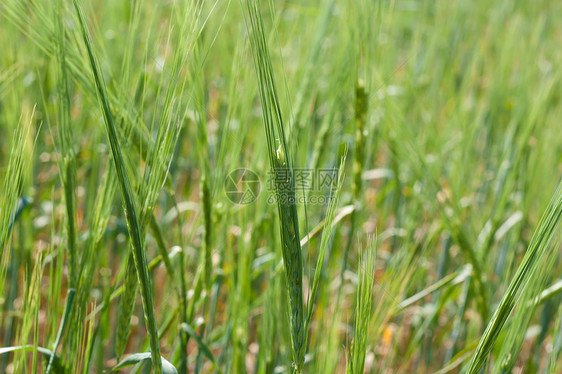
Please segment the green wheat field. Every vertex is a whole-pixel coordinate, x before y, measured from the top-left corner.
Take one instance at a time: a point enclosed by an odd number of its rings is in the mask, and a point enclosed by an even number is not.
[[[562,373],[562,2],[554,0],[22,0],[0,0],[0,373],[184,373],[329,374],[398,373],[535,374]]]

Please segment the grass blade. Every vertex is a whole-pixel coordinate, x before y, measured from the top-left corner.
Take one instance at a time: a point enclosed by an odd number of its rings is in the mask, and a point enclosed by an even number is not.
[[[125,272],[124,287],[119,303],[118,312],[118,320],[115,341],[115,354],[118,359],[122,356],[125,350],[130,331],[131,318],[133,314],[137,292],[137,282],[133,256],[129,255]]]
[[[138,353],[130,355],[109,370],[113,371],[117,371],[125,368],[131,366],[141,363],[147,362],[151,360],[151,352],[147,352],[143,353]],[[170,362],[163,358],[161,358],[162,362],[162,374],[178,374],[177,370]]]
[[[474,374],[479,373],[509,317],[524,290],[527,287],[532,276],[536,272],[541,260],[550,255],[556,255],[556,247],[550,246],[558,231],[562,218],[562,182],[556,190],[537,227],[533,235],[524,257],[486,328],[468,365],[466,372],[468,374]]]
[[[106,132],[109,140],[123,201],[123,208],[127,221],[129,233],[131,240],[134,260],[141,291],[144,312],[151,349],[153,369],[156,374],[161,374],[162,368],[158,332],[157,327],[146,257],[139,219],[130,182],[125,169],[125,165],[119,144],[115,127],[105,87],[101,73],[93,53],[90,40],[81,9],[76,0],[72,0],[79,20],[83,40],[86,48],[100,103],[102,108]]]
[[[55,353],[59,345],[61,340],[71,311],[74,304],[74,297],[76,292],[75,289],[69,289],[67,295],[66,299],[66,303],[59,329],[54,345],[53,350],[49,359],[48,365],[45,373],[49,374],[54,362],[55,358]]]
[[[356,311],[354,331],[354,337],[347,355],[347,374],[360,374],[364,373],[365,361],[371,316],[372,308],[373,290],[375,274],[375,240],[371,238],[371,242],[365,253],[362,253],[359,264],[359,278],[356,295]]]
[[[53,372],[56,374],[64,374],[65,372],[63,367],[59,356],[55,352],[48,349],[40,346],[36,347],[32,345],[28,345],[24,346],[15,346],[0,348],[0,355],[21,351],[36,351],[42,354],[45,359],[49,360],[49,364],[52,365]]]
[[[192,338],[195,340],[201,352],[212,362],[216,369],[218,366],[212,353],[207,345],[203,342],[199,336],[195,331],[192,326],[185,322],[181,324],[181,329],[185,332]]]

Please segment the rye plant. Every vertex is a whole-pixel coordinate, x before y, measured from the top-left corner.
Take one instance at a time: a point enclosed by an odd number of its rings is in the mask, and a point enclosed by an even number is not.
[[[303,285],[303,265],[295,187],[291,157],[287,144],[281,106],[279,100],[261,8],[261,1],[245,1],[246,13],[246,24],[251,47],[258,84],[258,88],[267,142],[267,151],[271,169],[275,175],[275,190],[278,210],[281,239],[281,246],[285,271],[286,285],[289,298],[290,330],[291,335],[293,362],[292,368],[297,373],[303,372],[304,358],[306,350],[306,314],[304,306]]]

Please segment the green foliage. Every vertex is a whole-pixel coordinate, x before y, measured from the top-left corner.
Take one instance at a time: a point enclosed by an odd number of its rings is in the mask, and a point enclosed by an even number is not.
[[[467,368],[467,373],[478,373],[482,367],[493,346],[503,329],[516,305],[523,303],[515,315],[527,316],[534,310],[535,304],[531,303],[530,307],[524,305],[537,296],[539,288],[533,286],[542,285],[545,274],[550,274],[552,270],[552,265],[560,253],[559,248],[558,230],[562,221],[562,183],[556,190],[537,227],[521,262],[480,340],[475,352],[470,361]],[[519,331],[524,331],[529,323],[529,318],[517,319],[513,327],[519,332],[515,336],[511,336],[512,340],[521,335]],[[502,361],[511,359],[507,357],[507,353],[503,353],[504,360],[500,361],[502,365],[514,365]],[[530,289],[534,290],[530,295],[524,291]]]
[[[560,227],[562,162],[560,42],[562,3],[553,1],[311,1],[81,1],[1,0],[0,9],[0,347],[0,373],[99,373],[113,370],[136,373],[155,371],[187,373],[511,373],[559,373],[562,363]],[[244,187],[246,179],[224,184],[231,171],[249,168],[259,179],[259,195],[243,204],[231,201],[227,189]]]

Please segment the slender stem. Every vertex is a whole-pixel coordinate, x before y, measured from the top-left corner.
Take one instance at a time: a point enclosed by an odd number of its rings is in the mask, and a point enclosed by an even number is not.
[[[82,12],[76,0],[72,0],[79,19],[82,34],[87,51],[99,98],[102,107],[106,132],[108,136],[113,158],[117,173],[123,201],[123,207],[131,240],[134,260],[141,291],[144,314],[150,343],[153,369],[155,374],[160,374],[162,370],[159,342],[155,313],[151,291],[151,285],[142,235],[136,207],[133,200],[133,194],[130,182],[124,168],[124,160],[121,152],[105,87],[102,76],[92,51],[91,44]]]

